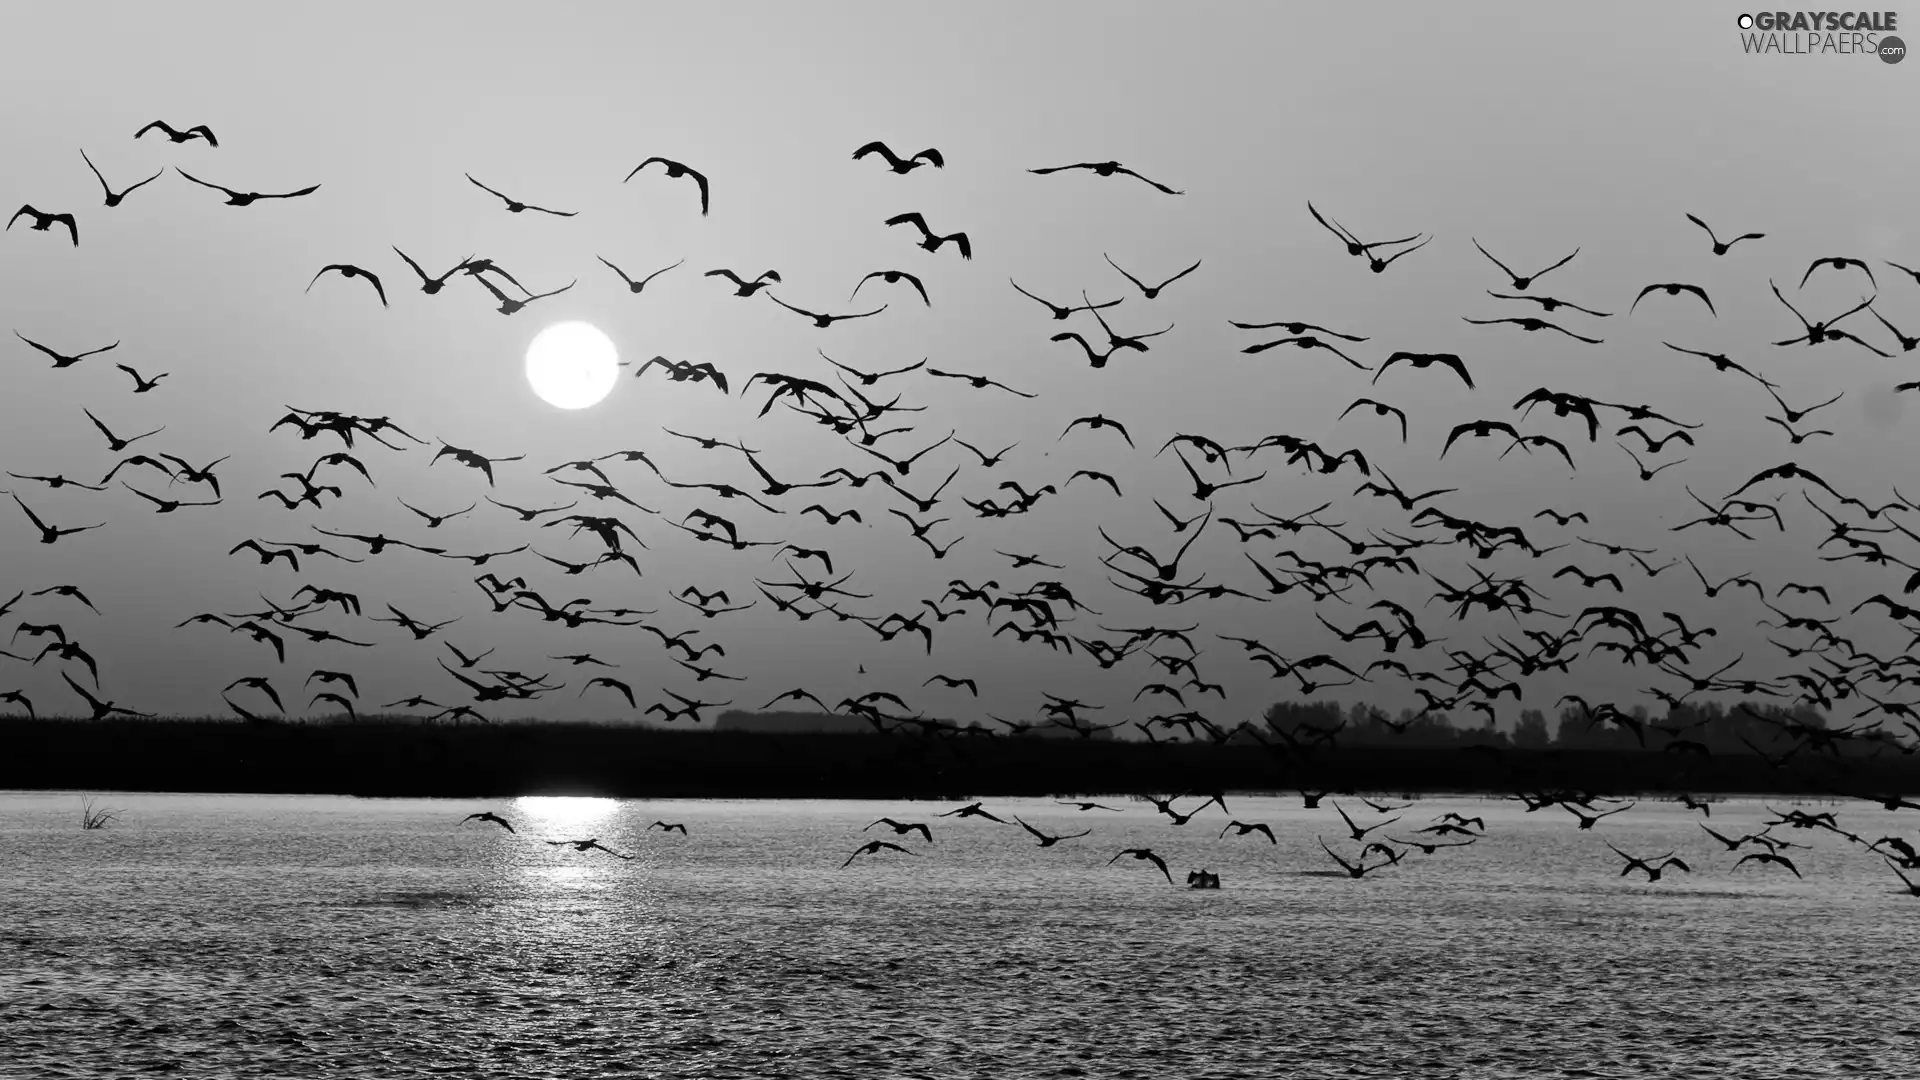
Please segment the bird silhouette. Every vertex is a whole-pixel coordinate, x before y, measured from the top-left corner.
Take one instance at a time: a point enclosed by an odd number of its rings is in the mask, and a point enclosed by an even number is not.
[[[1029,169],[1030,174],[1046,175],[1069,170],[1087,170],[1106,178],[1120,173],[1133,177],[1169,195],[1185,194],[1148,178],[1116,161],[1107,161],[1094,163],[1080,163],[1058,166]]]
[[[318,190],[320,185],[313,185],[290,192],[266,194],[255,192],[242,192],[199,179],[181,170],[176,166],[174,171],[184,178],[200,186],[220,191],[227,196],[226,205],[243,207],[264,199],[289,199],[307,196]]]
[[[65,226],[69,232],[72,246],[78,246],[77,223],[73,214],[61,212],[57,213],[41,212],[30,204],[23,204],[9,220],[7,227],[9,231],[18,219],[24,216],[31,218],[30,228],[35,231],[49,231],[53,225],[58,224]]]
[[[94,174],[104,193],[104,205],[110,208],[118,206],[131,192],[151,182],[165,173],[164,169],[117,192],[114,191],[83,149],[82,155],[90,171]]]
[[[207,125],[201,124],[181,130],[176,129],[164,121],[157,120],[147,124],[139,129],[133,137],[137,140],[150,131],[158,130],[173,143],[179,144],[201,138],[211,147],[218,147],[219,144],[213,132]]]
[[[518,201],[479,181],[469,173],[464,175],[475,186],[501,199],[509,212],[518,214],[530,210],[560,217],[576,217],[578,212],[566,212],[554,210]]]
[[[652,164],[661,164],[668,179],[687,177],[692,179],[698,187],[702,216],[708,216],[710,208],[710,187],[708,179],[704,174],[681,163],[657,156],[647,158],[632,170],[623,181],[624,183]]]
[[[510,833],[518,832],[513,825],[506,819],[490,811],[471,814],[462,820],[462,824],[468,821],[478,821],[495,824],[503,828]]]
[[[1744,233],[1726,242],[1722,242],[1707,224],[1697,216],[1687,212],[1686,218],[1697,226],[1706,231],[1712,243],[1713,254],[1717,256],[1727,255],[1733,245],[1743,240],[1764,238],[1766,234],[1757,232]]]
[[[337,263],[323,266],[310,281],[306,291],[310,292],[313,285],[322,276],[330,272],[336,272],[346,279],[363,278],[374,288],[384,308],[388,303],[382,283],[376,274],[354,265]]]
[[[1525,292],[1531,284],[1541,276],[1570,262],[1579,252],[1579,247],[1567,256],[1543,269],[1528,275],[1518,275],[1489,252],[1474,239],[1473,243],[1481,253],[1503,271],[1509,278],[1514,289],[1520,292]]]
[[[936,168],[944,168],[944,159],[937,149],[929,148],[903,159],[892,151],[883,141],[873,141],[863,145],[853,152],[852,160],[858,161],[872,154],[879,154],[894,173],[904,175],[923,165],[930,165]]]
[[[936,252],[945,244],[952,242],[964,260],[971,260],[972,252],[970,241],[966,233],[960,232],[944,235],[938,235],[932,232],[919,212],[908,212],[888,218],[884,223],[888,226],[906,224],[915,228],[923,235],[919,246],[930,252]]]

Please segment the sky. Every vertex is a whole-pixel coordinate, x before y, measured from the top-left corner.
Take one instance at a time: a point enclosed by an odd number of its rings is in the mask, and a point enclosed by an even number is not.
[[[20,42],[1,74],[6,201],[78,215],[79,247],[20,222],[0,238],[0,306],[12,331],[66,351],[121,345],[64,371],[16,339],[0,347],[0,461],[8,471],[96,481],[116,462],[82,408],[122,433],[166,428],[134,448],[222,464],[225,503],[161,516],[117,484],[100,494],[0,478],[50,524],[108,524],[44,547],[17,507],[0,509],[0,593],[79,584],[102,615],[56,596],[26,597],[1,624],[57,621],[99,661],[103,696],[151,713],[214,713],[230,679],[266,674],[304,715],[299,683],[314,667],[354,670],[367,707],[417,693],[449,705],[471,699],[433,664],[447,642],[569,686],[490,715],[632,717],[590,674],[626,679],[643,707],[665,690],[752,707],[799,685],[827,700],[883,689],[936,717],[1032,716],[1045,692],[1107,704],[1106,721],[1173,709],[1129,698],[1158,675],[1140,656],[1112,669],[1002,633],[979,612],[936,625],[933,650],[822,616],[802,624],[759,605],[708,620],[668,598],[688,584],[757,600],[752,581],[789,578],[770,548],[724,551],[666,525],[699,507],[733,518],[744,536],[830,550],[863,615],[916,611],[956,579],[1014,589],[1057,578],[1093,610],[1065,628],[1198,625],[1199,674],[1228,692],[1188,702],[1228,724],[1299,693],[1211,633],[1257,636],[1288,657],[1327,651],[1357,667],[1381,654],[1333,639],[1312,614],[1349,627],[1380,613],[1300,595],[1153,607],[1112,587],[1101,532],[1164,557],[1180,543],[1153,501],[1184,517],[1204,511],[1165,440],[1188,432],[1243,446],[1278,432],[1365,454],[1409,491],[1457,487],[1435,505],[1554,544],[1581,535],[1693,557],[1708,574],[1828,585],[1839,613],[1905,575],[1816,558],[1824,527],[1792,482],[1774,481],[1787,531],[1669,530],[1761,469],[1794,459],[1869,503],[1889,500],[1920,440],[1897,385],[1912,363],[1865,312],[1842,324],[1888,351],[1771,345],[1800,331],[1767,282],[1812,316],[1865,300],[1906,333],[1920,326],[1920,286],[1882,260],[1920,266],[1909,191],[1920,151],[1899,134],[1920,68],[1857,55],[1743,55],[1733,5],[1142,4],[507,4],[472,2],[278,9],[229,4],[42,6],[10,16]],[[614,565],[569,579],[526,553],[487,566],[549,595],[659,611],[647,621],[727,648],[702,663],[746,681],[695,683],[641,630],[553,629],[525,610],[490,615],[466,565],[406,551],[290,571],[226,552],[247,537],[306,541],[312,524],[476,552],[520,545],[584,561],[594,542],[526,526],[487,503],[431,532],[399,503],[448,512],[488,495],[527,507],[568,501],[542,469],[572,459],[642,448],[670,479],[758,486],[739,454],[703,451],[662,428],[745,441],[783,481],[879,463],[744,386],[762,370],[833,382],[822,354],[865,371],[928,364],[1003,380],[1032,400],[907,373],[870,388],[918,409],[874,448],[904,456],[952,432],[987,451],[1018,443],[992,470],[947,443],[901,482],[921,494],[958,466],[931,537],[960,544],[937,561],[887,509],[910,509],[878,484],[791,493],[780,516],[660,483],[642,465],[609,463],[609,476],[658,517],[627,510],[643,575]],[[1787,670],[1751,593],[1705,598],[1683,564],[1657,577],[1575,542],[1538,560],[1505,552],[1484,566],[1530,579],[1562,614],[1615,597],[1545,576],[1567,563],[1622,574],[1625,606],[1720,628],[1694,665],[1763,679]],[[339,445],[268,427],[290,407],[388,416],[413,434],[502,458],[497,486],[424,448],[358,447],[378,486],[336,469],[341,499],[291,512],[255,496]],[[245,637],[178,620],[282,602],[307,582],[452,625],[430,640],[337,614],[310,620],[377,649],[290,642],[286,665]],[[1350,534],[1408,526],[1391,502],[1352,496],[1363,476],[1310,474],[1269,450],[1233,470],[1267,478],[1214,496],[1215,518],[1325,511]],[[531,393],[521,363],[535,333],[569,319],[601,327],[633,366],[601,405],[564,412]],[[1645,484],[1607,430],[1589,444],[1577,420],[1515,413],[1513,401],[1538,387],[1653,407],[1701,428],[1648,461],[1687,460]],[[1228,324],[1288,318],[1366,337],[1351,354],[1373,367],[1395,350],[1460,353],[1477,382],[1396,364],[1377,384],[1326,351],[1239,352],[1263,337]],[[1255,593],[1283,545],[1325,562],[1346,556],[1325,534],[1243,545],[1214,523],[1180,568]],[[1547,316],[1604,344],[1462,321],[1544,313],[1486,293],[1512,290],[1475,241],[1522,273],[1580,252],[1530,289],[1613,314]],[[1526,683],[1530,708],[1570,692],[1632,704],[1676,680],[1600,657]],[[435,272],[486,255],[537,291],[578,284],[506,318],[470,277],[423,296],[394,246]],[[1008,281],[1064,304],[1086,290],[1122,334],[1174,328],[1095,371],[1058,330],[1099,331],[1085,313],[1059,324]],[[1451,620],[1424,576],[1375,579],[1451,649],[1519,630],[1507,614]],[[1775,382],[1789,405],[1845,396],[1801,425],[1835,431],[1792,446],[1760,387],[1661,344],[1725,353]],[[1057,485],[1083,467],[1114,474],[1124,496],[1079,479],[1019,518],[983,521],[957,499],[993,496],[1000,480]],[[1566,441],[1578,466],[1467,438],[1437,458],[1449,427],[1484,417]],[[1370,240],[1429,234],[1431,244],[1373,275],[1307,214],[1307,201]],[[318,192],[239,208],[170,172],[108,209],[80,151],[117,187],[174,166],[240,190]],[[77,708],[53,657],[35,667],[0,657],[0,691],[19,687],[48,714]],[[825,329],[702,273],[780,271],[779,297],[818,312],[886,311]],[[972,240],[973,259],[925,251],[886,218],[911,210]],[[850,152],[876,138],[904,154],[938,147],[947,165],[900,175]],[[721,368],[733,391],[632,372],[654,355]],[[702,218],[691,182],[630,169],[657,154],[709,175],[713,212]],[[1026,170],[1113,158],[1185,194],[1168,196],[1128,177]],[[1417,705],[1407,685],[1384,677],[1315,696]],[[132,136],[153,119],[214,129],[219,147]],[[1844,624],[1884,654],[1905,645],[1891,621],[1865,613]],[[933,303],[875,281],[847,300],[863,273],[891,268],[921,275]],[[577,217],[511,214],[462,175]],[[1407,409],[1410,440],[1388,419],[1338,412],[1363,395]],[[380,274],[391,308],[362,283],[313,273],[339,261]],[[1471,581],[1456,548],[1416,553],[1439,578]],[[1765,232],[1717,259],[1688,212],[1725,234]],[[1633,296],[1655,281],[1701,285],[1718,317],[1688,297]],[[1202,266],[1149,301],[1102,258],[1151,281]],[[686,259],[634,297],[595,256],[638,275]],[[793,512],[812,501],[864,514],[837,527]],[[1137,449],[1111,431],[1062,430],[1091,414],[1124,422]],[[1878,289],[1857,269],[1802,272],[1828,255],[1866,259]],[[1016,570],[996,550],[1039,554],[1065,571]],[[1531,515],[1549,505],[1593,521],[1564,531]],[[935,672],[978,680],[980,696],[921,683]],[[170,377],[141,396],[114,363]],[[620,669],[565,668],[545,657],[579,651]],[[119,477],[156,493],[166,480],[138,468]],[[1443,656],[1395,654],[1436,671]]]

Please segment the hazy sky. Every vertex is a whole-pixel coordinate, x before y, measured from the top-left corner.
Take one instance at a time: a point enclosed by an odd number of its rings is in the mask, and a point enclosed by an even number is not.
[[[608,465],[624,491],[677,519],[697,506],[733,517],[745,536],[830,549],[870,614],[915,610],[950,582],[1064,580],[1096,611],[1070,626],[1201,626],[1200,673],[1233,695],[1193,703],[1228,723],[1297,692],[1206,632],[1259,635],[1290,657],[1330,649],[1359,667],[1378,650],[1338,645],[1310,615],[1353,626],[1369,603],[1222,600],[1155,609],[1108,586],[1097,528],[1166,556],[1180,543],[1153,505],[1200,513],[1166,438],[1197,431],[1231,446],[1280,432],[1365,453],[1410,491],[1457,486],[1438,506],[1555,544],[1575,533],[1692,556],[1709,574],[1829,584],[1838,608],[1902,584],[1903,573],[1816,561],[1823,528],[1792,483],[1774,482],[1790,531],[1666,530],[1754,472],[1793,459],[1868,501],[1887,500],[1920,442],[1892,389],[1913,367],[1846,343],[1776,349],[1799,325],[1767,290],[1770,277],[1807,313],[1837,313],[1872,293],[1858,269],[1799,278],[1815,256],[1867,258],[1888,320],[1920,329],[1920,287],[1880,259],[1920,265],[1910,194],[1917,153],[1903,126],[1920,67],[1861,56],[1742,55],[1733,5],[1138,4],[463,4],[35,6],[9,15],[16,46],[1,72],[7,203],[78,214],[81,246],[19,224],[0,237],[0,292],[8,329],[70,352],[121,341],[118,350],[60,372],[11,335],[0,350],[0,464],[94,483],[116,461],[80,410],[197,464],[224,454],[225,505],[158,516],[133,495],[3,482],[52,524],[109,526],[44,547],[10,501],[0,512],[0,598],[64,581],[84,587],[104,618],[54,597],[24,599],[6,622],[58,620],[100,660],[105,695],[150,712],[214,712],[228,680],[264,673],[289,693],[314,666],[355,670],[370,706],[417,692],[451,705],[469,698],[432,663],[442,644],[333,614],[313,621],[380,650],[290,643],[286,667],[244,637],[173,624],[197,611],[252,611],[310,581],[440,622],[451,642],[523,671],[561,670],[544,656],[588,650],[618,664],[645,706],[661,688],[752,706],[799,684],[832,701],[864,689],[889,689],[936,716],[1029,715],[1043,689],[1111,704],[1105,720],[1171,709],[1130,697],[1156,674],[1143,658],[1112,669],[1000,635],[978,613],[937,625],[934,652],[823,616],[799,625],[767,605],[705,621],[666,596],[688,584],[755,599],[751,579],[787,576],[767,550],[721,551],[631,510],[644,578],[616,565],[568,579],[526,554],[490,566],[549,595],[660,610],[651,622],[725,644],[712,666],[749,682],[696,684],[640,631],[552,630],[526,611],[489,615],[466,565],[401,551],[297,574],[225,552],[244,538],[308,539],[310,523],[478,552],[521,544],[584,561],[597,548],[487,506],[429,533],[396,500],[450,512],[489,493],[479,474],[413,450],[362,449],[379,487],[337,470],[340,502],[290,513],[254,496],[338,444],[266,428],[290,406],[389,416],[415,434],[503,457],[496,498],[535,507],[567,500],[540,470],[568,459],[644,448],[672,479],[760,486],[737,454],[704,453],[660,428],[745,440],[782,480],[878,465],[822,428],[739,390],[757,370],[831,379],[816,349],[868,371],[914,363],[992,376],[1040,396],[1030,401],[911,373],[873,388],[924,409],[875,448],[904,455],[948,433],[1010,455],[991,471],[949,443],[902,482],[922,494],[959,465],[932,537],[965,540],[939,562],[885,509],[909,507],[878,485],[792,493],[776,505],[860,507],[865,526],[778,515],[658,483],[642,465]],[[1699,664],[1763,677],[1784,671],[1750,592],[1706,600],[1683,565],[1656,578],[1579,543],[1537,561],[1505,552],[1484,567],[1533,578],[1559,613],[1616,599],[1546,575],[1568,563],[1622,574],[1628,605],[1721,627]],[[1580,467],[1469,438],[1435,460],[1449,426],[1481,417],[1519,422],[1513,401],[1536,386],[1651,406],[1704,428],[1656,460],[1690,459],[1645,484],[1610,437],[1539,411],[1521,428],[1567,441]],[[538,401],[521,374],[526,343],[545,325],[578,318],[602,327],[633,362],[656,355],[718,365],[736,390],[629,375],[601,406],[567,413]],[[1322,520],[1405,532],[1407,516],[1385,500],[1350,498],[1359,475],[1310,476],[1270,450],[1234,472],[1268,479],[1215,497],[1217,515],[1294,514],[1333,500]],[[1480,387],[1398,365],[1376,385],[1325,351],[1238,352],[1261,337],[1226,323],[1296,318],[1369,338],[1351,352],[1371,366],[1395,350],[1460,352]],[[1605,344],[1461,321],[1542,313],[1485,293],[1508,286],[1471,238],[1523,272],[1581,252],[1531,289],[1614,314],[1549,316]],[[1122,333],[1175,328],[1096,372],[1056,331],[1098,332],[1086,314],[1062,324],[1008,286],[1008,277],[1052,300],[1127,298],[1107,315]],[[425,297],[390,244],[437,272],[469,254],[490,256],[535,290],[579,285],[507,318],[470,278]],[[1790,405],[1846,394],[1804,425],[1837,431],[1792,447],[1759,386],[1662,348],[1661,341],[1728,354],[1777,382]],[[1572,690],[1629,702],[1664,679],[1600,656],[1527,688],[1530,707]],[[992,497],[1000,480],[1059,484],[1078,467],[1112,472],[1126,497],[1080,480],[1020,518],[982,522],[957,499]],[[1242,550],[1277,568],[1276,546],[1210,528],[1181,572],[1260,592]],[[118,188],[170,165],[245,191],[323,187],[309,198],[235,208],[170,172],[107,210],[81,149]],[[1370,239],[1431,233],[1431,245],[1375,276],[1308,217],[1307,200]],[[783,300],[822,311],[889,310],[826,330],[700,273],[779,270]],[[36,669],[0,658],[0,690],[20,686],[47,712],[74,707],[51,658]],[[1422,625],[1458,649],[1516,629],[1505,614],[1453,623],[1436,603]],[[850,151],[875,138],[904,153],[937,146],[948,165],[898,176]],[[712,215],[702,219],[691,183],[627,171],[652,154],[685,161],[712,177]],[[1029,168],[1109,158],[1186,192],[1172,198],[1124,176],[1030,175]],[[906,210],[973,240],[971,262],[881,223]],[[576,700],[586,668],[533,712],[626,716],[604,691]],[[221,146],[131,137],[153,119],[212,126]],[[933,306],[877,282],[846,300],[863,273],[898,268],[924,277]],[[331,261],[380,273],[393,306],[383,311],[363,282],[309,278]],[[1365,394],[1409,409],[1411,442],[1389,420],[1338,411]],[[1070,420],[1099,412],[1128,425],[1138,451],[1105,430],[1056,439]],[[1657,294],[1626,315],[1641,285],[1698,283],[1719,309]],[[461,174],[577,218],[508,213]],[[1432,582],[1380,573],[1378,592],[1420,611]],[[1848,624],[1885,653],[1905,644],[1884,618],[1862,614]],[[637,274],[687,259],[634,298],[595,255]],[[1766,232],[1716,259],[1687,211],[1727,234]],[[1102,255],[1152,281],[1204,265],[1149,302]],[[1455,549],[1424,550],[1421,565],[1456,583],[1469,578]],[[1385,680],[1339,692],[1398,708],[1415,697]],[[1544,505],[1589,513],[1592,527],[1565,531],[1530,516]],[[936,671],[981,680],[981,699],[919,684]],[[994,549],[1038,553],[1067,571],[1014,570]],[[114,362],[172,376],[139,397]],[[1292,541],[1308,559],[1346,559],[1325,534]],[[1844,325],[1891,352],[1892,337],[1863,313]],[[158,492],[158,473],[122,475]]]

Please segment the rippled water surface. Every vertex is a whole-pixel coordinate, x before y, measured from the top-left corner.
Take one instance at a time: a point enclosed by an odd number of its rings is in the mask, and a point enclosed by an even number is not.
[[[1079,812],[1039,799],[989,802],[1049,832],[1095,831],[1044,850],[1016,826],[933,816],[958,804],[528,799],[499,804],[308,797],[119,795],[102,800],[124,813],[106,830],[81,831],[78,794],[0,793],[0,1074],[10,1076],[509,1077],[1166,1077],[1913,1076],[1920,1064],[1920,908],[1881,862],[1836,837],[1790,831],[1803,881],[1777,866],[1740,867],[1676,805],[1646,802],[1583,833],[1569,814],[1480,799],[1423,800],[1386,833],[1404,835],[1447,809],[1486,819],[1487,838],[1354,881],[1336,872],[1315,839],[1355,850],[1331,804],[1309,812],[1297,798],[1229,798],[1234,817],[1271,823],[1278,840],[1217,836],[1228,818],[1215,807],[1177,828],[1142,803],[1110,799],[1122,812]],[[1650,856],[1675,847],[1696,872],[1652,885],[1626,877],[1604,841]],[[1831,807],[1855,833],[1911,835],[1920,818],[1852,803]],[[1163,853],[1178,880],[1199,867],[1222,875],[1218,892],[1171,887],[1148,863],[1108,858],[1134,845]],[[1761,803],[1723,802],[1710,820],[1724,832],[1756,825],[1768,815]],[[879,815],[933,823],[934,843],[860,829]],[[862,841],[885,836],[914,850],[842,862]],[[594,836],[632,861],[539,842]],[[461,817],[495,809],[520,825],[518,835]],[[653,820],[685,822],[689,836],[646,830]],[[1360,826],[1382,819],[1348,800]]]

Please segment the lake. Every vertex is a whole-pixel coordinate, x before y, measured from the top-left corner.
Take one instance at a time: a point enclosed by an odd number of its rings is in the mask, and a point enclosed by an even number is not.
[[[122,814],[106,829],[82,831],[78,793],[0,793],[0,1073],[10,1077],[704,1077],[1665,1077],[1912,1076],[1920,1049],[1920,907],[1881,861],[1829,832],[1777,828],[1805,880],[1776,865],[1741,866],[1676,803],[1646,801],[1583,832],[1569,813],[1486,798],[1423,798],[1383,833],[1405,836],[1447,810],[1485,819],[1485,839],[1350,880],[1318,849],[1317,835],[1347,858],[1356,851],[1335,802],[1364,827],[1386,819],[1354,800],[1228,796],[1233,819],[1268,822],[1277,838],[1219,836],[1230,816],[1211,806],[1179,828],[1142,801],[1102,799],[1121,812],[1082,812],[1041,799],[989,800],[987,809],[1053,833],[1095,831],[1044,850],[1016,825],[933,816],[959,803],[815,801],[375,800],[320,796],[94,795]],[[1920,816],[1856,803],[1775,802],[1834,812],[1853,833],[1914,837]],[[1623,879],[1607,840],[1636,856],[1677,850],[1695,872]],[[1174,888],[1149,864],[1112,855],[1142,845],[1165,855],[1176,882],[1200,867],[1221,875],[1220,890]],[[1762,801],[1723,800],[1705,821],[1735,837],[1771,816]],[[931,824],[934,842],[861,828],[881,815]],[[885,851],[840,864],[866,839],[898,841],[914,855]],[[540,842],[594,837],[632,860]],[[463,816],[490,809],[516,823],[518,834]],[[686,823],[688,836],[646,829],[655,820]]]

